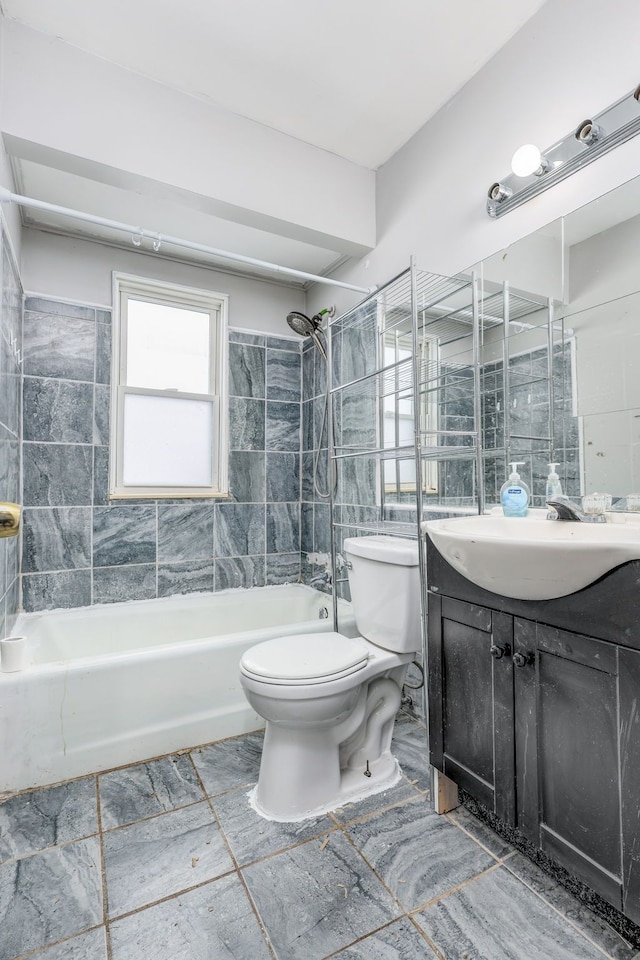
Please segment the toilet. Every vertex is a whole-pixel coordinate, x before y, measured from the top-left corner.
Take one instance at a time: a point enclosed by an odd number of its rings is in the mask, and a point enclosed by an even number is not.
[[[389,749],[406,669],[421,646],[418,541],[386,536],[346,538],[344,548],[354,616],[360,636],[352,639],[336,632],[303,634],[272,639],[250,648],[240,660],[240,681],[251,707],[267,722],[258,783],[249,797],[255,810],[266,818],[285,822],[298,821],[390,787],[400,779],[400,769]]]

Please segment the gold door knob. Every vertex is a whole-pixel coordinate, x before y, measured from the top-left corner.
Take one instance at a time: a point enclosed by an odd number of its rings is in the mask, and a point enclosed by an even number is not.
[[[0,502],[0,538],[14,536],[18,535],[20,524],[21,508],[18,504],[9,502]]]

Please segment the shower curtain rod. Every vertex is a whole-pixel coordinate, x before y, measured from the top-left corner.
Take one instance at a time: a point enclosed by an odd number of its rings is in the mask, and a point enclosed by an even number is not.
[[[162,242],[200,252],[221,258],[259,267],[302,279],[351,290],[368,295],[375,291],[375,287],[362,287],[254,258],[216,248],[149,230],[136,226],[90,214],[80,211],[12,193],[7,189],[0,186],[0,203],[11,203],[42,210],[85,222],[103,226],[129,233],[138,240],[137,247],[143,239],[150,239],[157,253]]]

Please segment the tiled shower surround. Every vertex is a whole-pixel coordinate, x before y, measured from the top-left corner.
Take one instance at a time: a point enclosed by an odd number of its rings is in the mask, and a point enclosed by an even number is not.
[[[230,411],[230,500],[108,502],[107,494],[109,441],[109,388],[111,355],[111,312],[42,298],[26,298],[24,318],[24,481],[23,604],[26,611],[62,607],[297,581],[300,574],[300,471],[301,353],[299,341],[229,331]]]
[[[22,309],[22,291],[19,276],[4,223],[0,222],[1,268],[2,292],[0,314],[0,500],[20,503],[20,365],[19,345],[21,341]],[[0,538],[0,628],[4,637],[11,633],[19,605],[19,537]]]
[[[509,421],[511,434],[538,438],[549,434],[549,400],[547,382],[547,352],[539,349],[519,354],[511,358],[509,367],[511,375]],[[571,347],[569,343],[554,348],[553,364],[554,378],[554,420],[551,431],[553,452],[564,493],[572,498],[580,498],[578,419],[572,413]],[[500,490],[509,473],[503,454],[505,418],[503,383],[503,362],[499,361],[482,366],[481,385],[482,433],[485,470],[485,502],[491,506],[499,503]],[[444,385],[439,410],[440,429],[473,430],[472,370],[457,370]],[[513,438],[511,442],[512,459],[525,462],[519,473],[530,488],[533,507],[544,507],[546,481],[551,453],[550,444],[542,440],[520,440]],[[458,506],[475,504],[475,465],[472,459],[451,460],[440,467],[438,502]],[[467,438],[451,438],[451,444],[464,444]]]
[[[230,408],[230,500],[108,502],[107,498],[111,345],[111,312],[42,298],[27,298],[24,316],[24,473],[23,604],[26,610],[72,606],[303,580],[307,582],[324,571],[330,549],[329,504],[314,488],[314,463],[320,490],[328,490],[327,432],[323,423],[326,365],[313,342],[230,331],[229,356]],[[378,461],[367,456],[339,461],[335,506],[338,551],[345,536],[360,534],[357,524],[373,524],[383,518],[411,522],[410,503],[399,509],[380,503]],[[557,389],[553,443],[564,488],[571,497],[579,494],[577,425],[570,413],[570,355],[555,357]],[[344,385],[376,367],[374,327],[363,313],[361,322],[333,326],[334,381]],[[337,444],[376,446],[377,401],[364,384],[334,396],[334,424]],[[9,499],[18,499],[18,366],[8,355],[1,368],[8,384],[0,422],[3,431],[2,468]],[[467,460],[451,460],[438,465],[438,494],[425,496],[425,517],[434,505],[474,506],[473,473]],[[548,416],[546,382],[512,386],[511,432],[539,433]],[[485,365],[482,380],[483,441],[486,450],[502,446],[502,363]],[[457,372],[454,383],[443,387],[438,422],[448,429],[469,429],[471,394]],[[2,344],[7,353],[13,330],[19,330],[19,280],[5,249]],[[0,541],[0,589],[5,578],[3,605],[13,616],[17,602],[17,542]],[[523,450],[525,480],[533,479],[534,506],[542,503],[548,453],[544,443],[536,454]],[[496,502],[504,476],[503,459],[485,456],[486,502]],[[513,373],[530,376],[544,359],[535,352],[512,358]],[[348,598],[346,582],[338,588]]]
[[[302,573],[305,580],[322,573],[325,568],[325,558],[330,551],[329,505],[314,486],[314,463],[318,464],[317,485],[324,494],[328,491],[327,425],[324,419],[326,375],[326,363],[311,340],[306,340],[303,347],[302,438]],[[377,484],[378,462],[374,457],[363,456],[339,460],[337,464],[337,482],[335,492],[334,521],[345,526],[336,527],[336,546],[340,553],[344,537],[357,535],[363,531],[350,524],[374,523],[380,520],[382,512]],[[339,322],[332,326],[333,383],[343,385],[377,369],[376,339],[372,323],[367,321],[367,312],[376,308],[373,303],[354,309],[349,324],[344,330]],[[333,395],[334,438],[338,450],[351,445],[376,446],[377,428],[377,401],[373,395],[376,385],[375,380],[356,389]],[[339,583],[339,595],[348,598],[348,583]],[[308,561],[311,553],[322,562],[313,564]],[[347,573],[338,571],[338,578],[345,578]]]

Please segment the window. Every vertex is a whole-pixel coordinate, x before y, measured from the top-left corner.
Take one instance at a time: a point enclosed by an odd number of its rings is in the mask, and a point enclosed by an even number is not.
[[[224,496],[227,492],[227,296],[114,273],[114,327],[110,469],[110,496],[114,498]]]
[[[384,481],[385,495],[388,502],[401,502],[416,490],[414,445],[415,429],[412,357],[413,349],[409,332],[395,330],[386,334],[384,344],[384,365],[390,372],[385,384],[385,394],[383,402],[383,416],[384,448],[404,448],[410,451],[404,458],[398,456],[384,461]],[[420,384],[420,431],[426,431],[437,424],[437,411],[434,391],[426,384]],[[433,343],[422,339],[419,348],[420,352],[418,366],[422,379],[434,374],[430,369],[430,361],[435,351]],[[424,492],[432,493],[437,491],[437,465],[434,461],[423,464]]]

